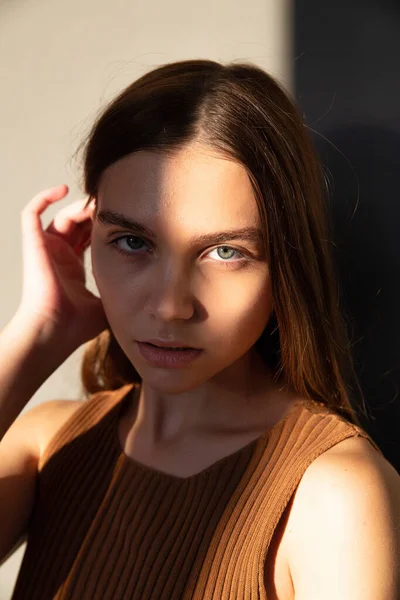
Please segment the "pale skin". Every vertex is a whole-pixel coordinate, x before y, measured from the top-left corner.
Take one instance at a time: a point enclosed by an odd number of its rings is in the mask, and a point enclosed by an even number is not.
[[[193,145],[173,156],[144,152],[126,157],[106,170],[101,179],[96,212],[92,212],[91,245],[93,271],[107,318],[116,338],[144,381],[136,405],[133,401],[120,423],[120,439],[126,454],[156,468],[185,477],[199,471],[250,442],[282,418],[292,407],[296,397],[272,382],[269,371],[252,348],[270,318],[273,304],[267,259],[255,245],[236,238],[219,244],[193,244],[193,239],[201,235],[247,227],[259,227],[257,207],[245,169],[205,147]],[[269,600],[395,600],[399,597],[400,511],[400,478],[392,466],[364,439],[352,438],[339,443],[312,462],[305,473],[276,530],[266,561],[265,586]],[[7,476],[7,460],[11,473],[26,468],[26,441],[30,435],[31,474],[50,438],[81,403],[55,400],[34,408],[13,424],[0,444],[0,479]],[[178,370],[159,369],[148,364],[137,351],[135,340],[168,335],[205,349],[195,364]],[[118,212],[154,231],[154,237],[148,238],[119,225],[107,226],[95,217],[103,210]],[[6,496],[7,506],[0,505],[0,513],[11,515],[20,500],[22,514],[27,514],[28,507],[17,494],[22,482]],[[118,242],[121,248],[137,256],[123,256],[107,243],[125,235],[131,238]],[[240,262],[237,252],[225,259],[228,247],[250,257],[247,263]],[[54,306],[48,298],[46,314],[55,314]],[[87,320],[82,317],[75,330],[80,331]],[[58,220],[66,233],[68,218]],[[93,315],[93,297],[85,298]],[[182,461],[182,456],[191,455],[191,461]],[[91,322],[90,338],[96,328]],[[30,495],[25,485],[24,499]],[[99,310],[98,325],[103,319]]]

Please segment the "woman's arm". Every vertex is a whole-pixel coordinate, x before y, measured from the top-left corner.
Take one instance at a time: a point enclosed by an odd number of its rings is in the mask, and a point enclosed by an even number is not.
[[[46,428],[54,431],[64,413],[76,405],[75,401],[52,400],[33,407],[22,415],[20,414],[33,395],[67,357],[61,343],[47,346],[42,343],[41,329],[33,324],[15,317],[0,334],[0,564],[16,547],[25,532],[33,508],[38,462],[41,454]]]
[[[296,492],[288,526],[288,559],[296,600],[400,600],[400,476],[390,463],[374,449],[367,440],[360,438],[351,438],[341,442],[315,460],[306,471]]]

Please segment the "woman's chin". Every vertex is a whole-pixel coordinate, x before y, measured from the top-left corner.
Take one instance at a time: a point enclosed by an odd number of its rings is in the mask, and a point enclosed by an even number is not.
[[[188,373],[184,373],[174,370],[152,369],[152,373],[141,368],[141,373],[135,366],[142,379],[142,386],[147,386],[153,390],[161,394],[182,394],[188,392],[197,388],[209,380],[209,377],[194,377]]]

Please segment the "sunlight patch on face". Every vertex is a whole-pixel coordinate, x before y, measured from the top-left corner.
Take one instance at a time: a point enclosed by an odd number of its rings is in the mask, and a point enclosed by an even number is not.
[[[208,153],[206,148],[202,149],[196,148],[183,150],[172,157],[149,151],[141,151],[127,156],[110,166],[102,176],[98,197],[99,209],[106,208],[129,214],[136,219],[157,229],[159,235],[170,235],[171,239],[179,240],[181,232],[189,237],[226,229],[260,225],[257,205],[249,178],[244,167],[229,160]]]

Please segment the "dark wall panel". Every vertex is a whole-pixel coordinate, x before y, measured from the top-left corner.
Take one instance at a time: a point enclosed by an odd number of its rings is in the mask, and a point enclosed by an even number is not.
[[[400,471],[400,134],[400,1],[321,0],[295,1],[295,92],[298,103],[302,109],[330,181],[335,254],[343,300],[352,326],[353,353],[360,382],[365,395],[369,416],[361,416],[364,427],[377,442],[393,465]]]

